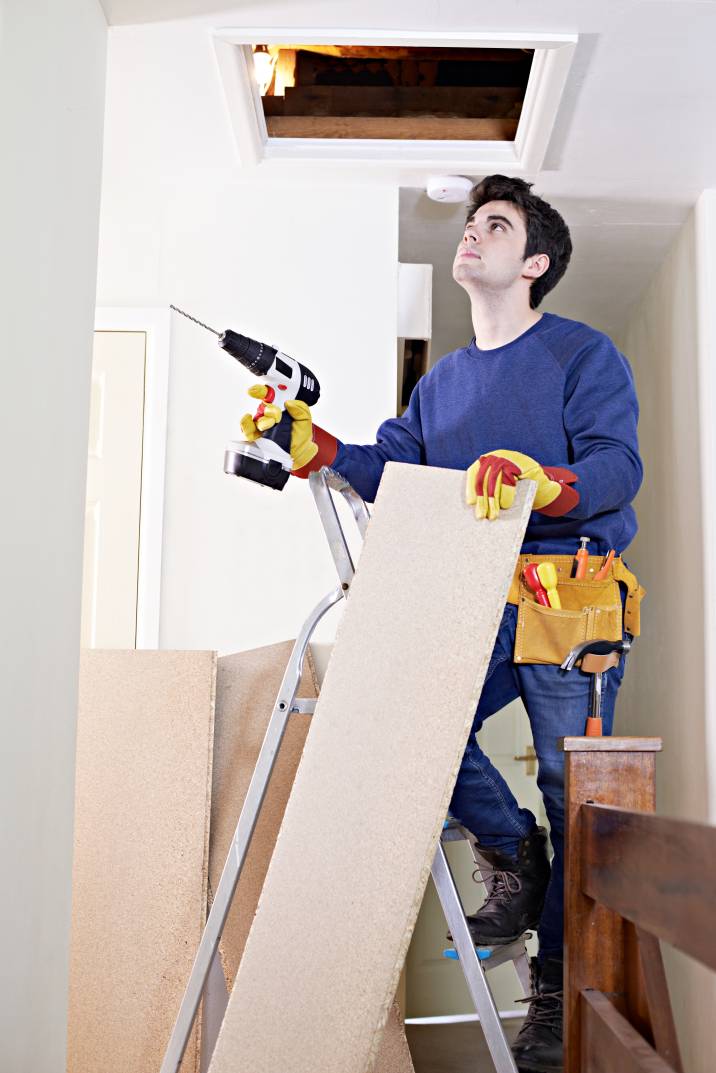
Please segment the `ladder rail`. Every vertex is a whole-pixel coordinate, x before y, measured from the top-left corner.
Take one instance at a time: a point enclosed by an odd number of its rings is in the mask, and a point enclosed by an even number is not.
[[[498,1011],[470,933],[463,905],[448,863],[443,842],[439,839],[431,870],[432,877],[455,945],[469,992],[479,1018],[492,1059],[497,1073],[518,1073],[515,1061],[503,1030]]]
[[[344,597],[344,590],[340,587],[323,597],[306,620],[296,641],[284,675],[233,837],[231,845],[213,901],[161,1068],[159,1073],[177,1073],[189,1039],[201,999],[247,853],[290,714],[301,702],[294,703],[301,676],[307,645],[316,625],[327,611]]]
[[[337,513],[336,505],[329,489],[323,470],[309,476],[309,483],[325,532],[343,591],[347,591],[353,578],[355,570],[351,554],[344,531]]]
[[[362,540],[365,538],[370,515],[366,504],[344,478],[327,468],[309,474],[309,483],[343,590],[347,592],[353,579],[355,568],[352,555],[338,513],[335,500],[331,492],[339,492],[349,505]]]
[[[341,494],[350,507],[362,538],[365,538],[367,527],[370,517],[367,505],[362,498],[344,477],[327,467],[323,467],[321,470],[309,476],[309,483],[314,487],[319,483],[324,483],[328,488]]]

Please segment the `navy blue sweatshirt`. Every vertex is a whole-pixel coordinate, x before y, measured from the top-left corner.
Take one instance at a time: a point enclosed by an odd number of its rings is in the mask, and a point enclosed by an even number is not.
[[[638,529],[631,504],[641,484],[643,470],[637,440],[638,405],[631,368],[607,336],[581,323],[547,313],[516,340],[491,350],[480,350],[474,342],[443,357],[416,385],[404,415],[385,421],[379,428],[374,446],[340,444],[333,466],[368,502],[374,500],[386,460],[464,470],[481,455],[500,448],[521,451],[544,465],[567,466],[578,476],[579,504],[562,518],[550,518],[532,511],[522,551],[533,554],[575,553],[581,534],[590,537],[589,554],[606,554],[611,547],[623,553]]]

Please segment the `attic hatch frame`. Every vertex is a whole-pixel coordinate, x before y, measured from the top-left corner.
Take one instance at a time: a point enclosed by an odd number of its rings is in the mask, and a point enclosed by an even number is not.
[[[480,174],[501,171],[511,174],[535,174],[542,165],[578,39],[576,34],[441,32],[434,31],[366,30],[251,27],[214,29],[211,33],[241,165],[251,167],[266,161],[292,161],[344,163],[370,162],[374,167],[452,167]],[[252,44],[258,42],[279,45],[289,41],[293,44],[355,45],[511,49],[532,48],[534,54],[522,109],[514,141],[357,139],[268,137],[259,88],[253,73]]]

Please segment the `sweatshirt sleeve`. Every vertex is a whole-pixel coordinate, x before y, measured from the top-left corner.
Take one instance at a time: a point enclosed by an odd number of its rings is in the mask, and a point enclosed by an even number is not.
[[[641,485],[643,470],[638,448],[637,425],[639,412],[633,376],[629,364],[606,336],[600,336],[598,341],[579,356],[568,371],[565,387],[564,424],[570,444],[570,468],[577,474],[580,503],[566,516],[578,519],[591,518],[603,512],[623,509],[631,503]]]
[[[341,474],[366,501],[374,502],[385,463],[390,460],[422,465],[425,461],[425,457],[420,415],[420,402],[418,386],[412,392],[408,407],[402,417],[389,419],[382,423],[377,432],[375,444],[363,446],[339,442],[338,452],[330,468]]]

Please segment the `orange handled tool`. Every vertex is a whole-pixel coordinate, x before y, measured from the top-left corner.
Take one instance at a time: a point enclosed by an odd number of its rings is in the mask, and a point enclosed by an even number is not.
[[[602,580],[606,578],[615,556],[615,549],[611,549],[608,554],[602,566],[594,576],[594,580]]]
[[[581,535],[580,540],[580,548],[577,550],[574,561],[572,576],[577,579],[582,579],[586,576],[589,556],[587,549],[587,545],[590,538]]]
[[[591,711],[586,721],[585,736],[594,737],[602,737],[602,720],[601,713],[603,688],[602,677],[609,669],[618,665],[621,655],[630,651],[631,642],[627,640],[612,642],[600,639],[580,643],[571,650],[561,665],[561,671],[571,671],[578,663],[582,671],[593,675],[591,695]]]

